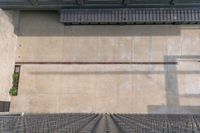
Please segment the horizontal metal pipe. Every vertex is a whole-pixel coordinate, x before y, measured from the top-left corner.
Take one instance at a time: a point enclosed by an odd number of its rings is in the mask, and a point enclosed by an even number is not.
[[[112,65],[117,64],[132,65],[136,64],[137,66],[137,64],[146,65],[175,65],[179,63],[176,62],[17,62],[14,64],[18,65],[33,64],[33,65],[36,64],[52,65],[56,64],[60,65],[58,64],[65,65]]]

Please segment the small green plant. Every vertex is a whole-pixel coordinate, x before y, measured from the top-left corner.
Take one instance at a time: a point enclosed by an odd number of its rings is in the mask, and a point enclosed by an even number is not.
[[[18,84],[19,74],[18,73],[14,73],[12,79],[13,77],[13,86],[14,88],[18,88]]]
[[[9,92],[10,95],[13,96],[17,96],[18,92],[18,88],[19,76],[19,72],[14,72],[13,76],[12,77],[13,81],[12,82],[12,87]]]
[[[14,87],[10,89],[9,94],[12,96],[17,96],[17,88]]]

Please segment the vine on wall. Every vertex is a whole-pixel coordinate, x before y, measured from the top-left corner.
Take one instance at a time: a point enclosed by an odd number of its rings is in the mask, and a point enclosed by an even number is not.
[[[12,88],[10,88],[9,94],[12,96],[17,96],[18,92],[19,77],[20,75],[20,66],[15,66],[15,70],[13,74],[12,80],[13,79],[12,85],[13,83]]]

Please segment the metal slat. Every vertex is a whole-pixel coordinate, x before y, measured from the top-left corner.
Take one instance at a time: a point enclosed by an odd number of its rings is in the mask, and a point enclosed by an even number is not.
[[[138,8],[139,9],[133,8],[121,8],[117,9],[113,8],[115,9],[63,9],[61,12],[61,22],[68,24],[72,23],[81,24],[89,24],[87,23],[96,24],[100,23],[107,24],[111,24],[116,23],[120,24],[120,23],[124,24],[128,23],[141,23],[152,24],[152,23],[156,24],[165,23],[169,24],[182,23],[182,24],[187,23],[191,23],[191,24],[200,22],[200,9],[198,8],[173,8],[175,9],[167,8],[142,8],[144,9]],[[82,17],[81,21],[80,19],[76,19],[75,20],[76,16]]]
[[[22,132],[33,133],[37,132],[50,133],[64,132],[69,133],[94,133],[92,132],[100,133],[104,132],[115,133],[170,133],[199,133],[200,129],[200,115],[192,115],[170,114],[93,114],[69,113],[67,114],[32,114],[16,115],[14,114],[0,115],[0,132],[4,133]]]
[[[0,115],[0,132],[49,132],[47,133],[64,132],[75,133],[80,132],[84,133],[95,132],[99,133],[104,132],[116,133],[120,132],[134,132],[143,133],[152,132],[156,133],[161,132],[166,133],[170,133],[174,132],[181,133],[185,132],[190,133],[198,133],[200,130],[200,115],[181,115],[175,114],[177,115],[159,114],[160,115],[154,114],[102,114],[81,114],[70,113],[66,114],[26,114],[22,116],[9,114],[10,115]],[[101,122],[98,121],[101,120]]]

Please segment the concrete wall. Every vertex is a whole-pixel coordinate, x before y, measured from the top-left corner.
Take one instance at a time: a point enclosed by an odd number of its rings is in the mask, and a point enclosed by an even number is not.
[[[98,112],[136,113],[200,113],[200,67],[199,63],[181,61],[178,65],[88,65],[84,66],[74,65],[23,65],[21,69],[22,70],[19,89],[19,96],[12,99],[12,104],[11,111],[14,112]],[[62,61],[125,61],[148,62],[156,62],[173,61],[189,59],[199,59],[200,53],[200,26],[170,26],[166,25],[160,26],[71,26],[65,26],[59,22],[59,15],[54,12],[23,12],[20,16],[20,25],[19,40],[16,59],[18,61]]]
[[[9,90],[12,86],[12,76],[14,69],[15,58],[17,42],[17,36],[15,33],[16,27],[17,29],[18,17],[19,13],[16,11],[4,11],[0,9],[0,101],[10,101]]]

